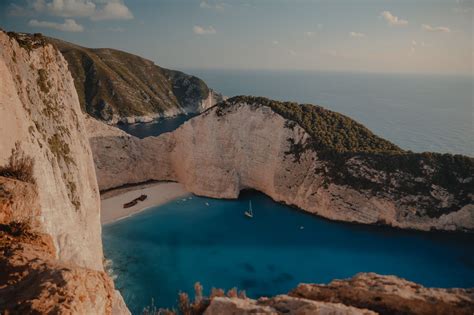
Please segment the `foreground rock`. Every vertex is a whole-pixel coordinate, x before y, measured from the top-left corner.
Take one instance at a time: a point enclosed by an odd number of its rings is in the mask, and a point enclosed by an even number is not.
[[[77,94],[65,60],[58,50],[38,36],[0,31],[0,175],[8,177],[0,177],[0,224],[2,224],[0,282],[0,312],[12,310],[16,313],[55,313],[110,314],[113,307],[118,315],[128,312],[120,297],[113,289],[113,284],[104,272],[100,220],[100,200],[90,147],[86,136],[83,118]]]
[[[334,280],[329,285],[301,284],[289,294],[290,296],[325,302],[340,303],[360,308],[366,308],[382,314],[424,314],[428,315],[439,314],[474,314],[474,289],[449,289],[427,288],[415,283],[393,276],[383,276],[372,273],[361,273],[348,280]]]
[[[204,315],[235,314],[243,315],[252,314],[270,314],[274,315],[281,314],[304,315],[308,314],[321,315],[375,315],[377,313],[364,309],[360,309],[337,303],[330,303],[313,301],[306,299],[296,298],[285,295],[281,295],[273,298],[256,300],[248,299],[230,298],[222,297],[214,298],[209,306],[204,313]]]
[[[474,313],[474,289],[449,289],[427,288],[415,283],[393,276],[384,276],[371,273],[360,273],[352,278],[344,280],[334,280],[329,285],[307,284],[301,284],[287,295],[279,295],[274,297],[255,299],[219,296],[206,300],[207,305],[204,312],[205,315],[224,314],[318,314],[374,314],[397,315],[401,314],[410,315],[434,315],[439,314],[466,315]]]
[[[263,192],[275,200],[330,219],[369,224],[385,224],[404,229],[474,231],[474,180],[474,163],[473,158],[432,153],[416,154],[405,151],[373,134],[363,126],[344,116],[315,106],[276,102],[263,98],[237,97],[221,103],[192,119],[173,132],[141,140],[109,129],[102,134],[96,130],[90,137],[100,190],[151,180],[166,180],[181,182],[188,191],[200,195],[218,198],[237,198],[242,189],[253,189]]]

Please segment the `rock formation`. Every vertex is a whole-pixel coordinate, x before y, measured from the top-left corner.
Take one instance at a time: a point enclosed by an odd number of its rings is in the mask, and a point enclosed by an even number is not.
[[[437,314],[468,315],[474,311],[474,289],[449,289],[427,288],[415,283],[393,276],[384,276],[371,273],[361,273],[350,279],[332,281],[329,285],[301,284],[287,295],[281,295],[269,298],[261,298],[257,300],[249,299],[222,297],[213,298],[204,313],[205,315],[224,314],[340,314],[374,314],[397,315],[401,314],[410,315],[433,315]]]
[[[199,78],[180,72],[159,67],[151,61],[132,54],[112,49],[92,49],[83,47],[53,38],[45,39],[54,44],[63,54],[69,65],[83,110],[92,116],[110,123],[120,122],[124,123],[147,122],[159,117],[168,117],[188,113],[198,113],[212,106],[217,102],[222,100],[222,96],[211,89]]]
[[[173,132],[143,139],[109,131],[108,136],[92,135],[90,139],[96,165],[99,188],[103,190],[127,184],[156,180],[178,181],[194,194],[218,198],[237,198],[242,189],[253,189],[263,192],[275,200],[330,219],[370,224],[387,224],[395,227],[428,230],[432,229],[468,231],[474,230],[473,178],[474,162],[472,158],[431,153],[419,154],[405,151],[373,134],[363,126],[344,116],[316,106],[277,102],[262,98],[236,97],[220,103],[190,120]]]
[[[114,294],[112,283],[103,271],[103,260],[100,219],[100,201],[92,157],[78,98],[66,61],[58,50],[46,43],[41,36],[0,31],[0,136],[0,166],[8,165],[11,155],[21,151],[35,163],[32,172],[35,188],[34,192],[19,181],[0,180],[1,194],[0,218],[6,232],[2,236],[2,274],[0,287],[7,294],[10,289],[21,291],[35,281],[38,289],[46,291],[25,292],[25,296],[18,294],[18,298],[25,298],[24,302],[1,299],[0,307],[26,312],[25,303],[38,294],[47,299],[62,301],[61,294],[66,294],[64,299],[73,304],[76,310],[96,310],[96,313],[109,313],[113,303],[119,313],[127,312],[119,295]],[[41,282],[51,278],[67,291],[57,295],[50,290],[56,290]],[[8,226],[19,222],[26,225],[25,232],[10,235]],[[90,288],[77,287],[89,282]],[[27,205],[30,201],[37,202],[37,206]],[[93,304],[92,309],[83,303],[89,302]],[[92,286],[96,292],[86,293]],[[75,295],[76,290],[85,294]],[[4,170],[4,176],[12,175]],[[28,304],[33,312],[36,308]]]
[[[451,289],[427,288],[418,284],[393,276],[384,276],[371,273],[360,273],[350,279],[332,281],[329,285],[301,284],[288,294],[291,296],[324,302],[341,303],[359,308],[366,308],[381,314],[424,314],[428,315],[435,314],[471,314],[474,310],[474,289]]]
[[[350,315],[376,315],[377,313],[365,309],[361,309],[337,303],[333,303],[313,301],[308,299],[296,298],[285,295],[280,295],[272,298],[264,298],[257,300],[222,297],[214,298],[204,313],[204,315],[237,314],[241,315],[254,314],[268,315],[287,314],[297,315],[316,314],[321,315],[325,314]]]

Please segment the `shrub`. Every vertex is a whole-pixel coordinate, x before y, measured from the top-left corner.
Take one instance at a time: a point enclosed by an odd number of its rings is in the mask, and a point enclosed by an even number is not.
[[[211,294],[210,294],[209,298],[212,299],[216,297],[225,297],[225,291],[223,289],[217,288],[217,289],[213,287],[211,290]]]
[[[19,143],[17,142],[12,150],[12,152],[7,165],[0,168],[0,176],[12,178],[29,183],[36,184],[36,181],[33,175],[34,164],[34,160],[30,157],[25,155],[21,148]]]
[[[201,282],[197,282],[194,284],[195,296],[195,303],[200,303],[203,297],[203,286],[199,283]]]
[[[26,236],[31,238],[35,236],[31,231],[31,226],[29,222],[27,221],[13,221],[7,224],[0,224],[0,232],[3,232],[11,236],[16,237]]]
[[[234,288],[228,290],[227,295],[227,297],[232,298],[236,298],[238,297],[238,293],[237,288],[234,287]]]
[[[178,295],[178,307],[181,315],[191,315],[191,307],[188,294],[183,292],[180,292]]]

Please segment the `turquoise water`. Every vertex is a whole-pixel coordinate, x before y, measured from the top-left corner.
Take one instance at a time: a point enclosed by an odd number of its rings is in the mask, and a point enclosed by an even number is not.
[[[263,194],[252,192],[243,192],[239,200],[218,200],[193,196],[185,201],[179,199],[158,207],[152,208],[125,220],[104,226],[103,238],[106,257],[113,261],[112,270],[117,277],[116,284],[132,311],[136,314],[154,298],[155,306],[174,306],[178,291],[192,292],[194,282],[199,281],[204,285],[206,293],[212,287],[245,289],[249,296],[255,297],[287,292],[301,282],[311,282],[326,283],[335,278],[350,277],[359,272],[376,272],[382,274],[394,274],[428,286],[449,287],[474,287],[474,235],[405,231],[387,228],[333,222],[307,214],[274,202]],[[255,218],[249,219],[242,214],[248,207],[248,200],[252,200]]]

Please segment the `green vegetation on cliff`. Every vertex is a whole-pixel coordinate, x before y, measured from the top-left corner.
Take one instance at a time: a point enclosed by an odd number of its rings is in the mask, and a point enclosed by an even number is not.
[[[390,142],[377,136],[361,124],[341,114],[325,109],[321,106],[306,104],[301,105],[293,102],[280,102],[261,97],[236,96],[218,104],[216,113],[219,117],[231,111],[234,106],[240,104],[247,104],[256,108],[263,106],[269,107],[276,113],[287,119],[285,126],[292,129],[297,125],[306,131],[311,138],[302,144],[289,137],[290,150],[286,153],[298,163],[306,150],[316,151],[318,158],[326,162],[326,166],[316,170],[326,177],[326,187],[331,183],[353,187],[358,191],[367,190],[375,194],[389,194],[399,199],[411,196],[416,196],[412,201],[406,201],[422,211],[421,215],[436,217],[459,209],[463,206],[472,203],[472,195],[474,191],[474,159],[466,156],[426,152],[418,153],[403,150]],[[457,201],[450,202],[449,194]]]
[[[244,103],[253,104],[270,107],[274,111],[289,120],[288,125],[291,128],[291,122],[298,123],[312,138],[312,142],[310,145],[319,151],[324,150],[329,150],[339,152],[402,152],[400,148],[386,140],[374,135],[371,131],[361,124],[341,114],[325,109],[321,106],[306,104],[301,105],[293,102],[281,102],[262,97],[237,96],[228,100],[228,104]]]
[[[112,49],[90,49],[52,38],[46,39],[58,48],[67,60],[71,71],[82,108],[93,117],[104,120],[110,120],[115,116],[122,117],[161,114],[170,111],[177,113],[193,110],[200,101],[207,98],[209,94],[209,88],[201,79],[181,72],[165,69],[156,65],[151,61],[129,53]]]

